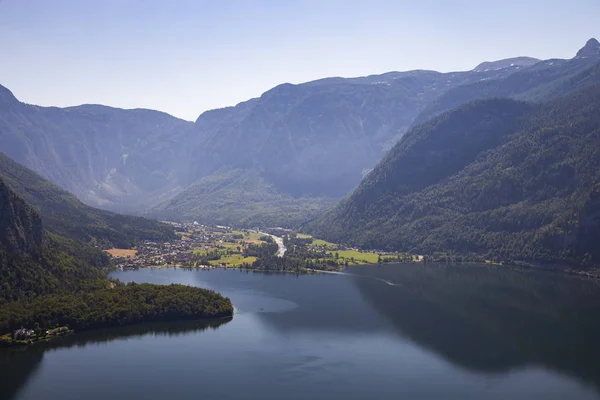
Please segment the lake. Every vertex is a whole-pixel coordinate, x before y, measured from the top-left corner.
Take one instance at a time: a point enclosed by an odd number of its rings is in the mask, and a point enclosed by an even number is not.
[[[352,266],[343,274],[296,275],[255,273],[237,270],[146,269],[112,273],[119,280],[162,284],[177,283],[214,289],[231,298],[236,310],[233,320],[224,321],[153,324],[82,333],[26,348],[0,351],[1,393],[5,399],[214,399],[593,399],[600,397],[600,286],[596,281],[544,271],[520,270],[483,265],[429,265]]]

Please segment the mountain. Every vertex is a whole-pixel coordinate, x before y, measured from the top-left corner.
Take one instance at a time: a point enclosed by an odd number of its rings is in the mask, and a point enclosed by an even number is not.
[[[585,46],[578,51],[576,55],[577,58],[593,57],[597,57],[600,56],[600,43],[597,39],[593,38],[592,38],[586,42]]]
[[[128,247],[138,240],[167,240],[175,237],[172,227],[162,223],[144,218],[121,215],[87,206],[70,193],[54,184],[36,173],[22,166],[0,152],[0,179],[13,191],[29,205],[34,207],[39,213],[46,229],[54,233],[67,238],[107,247]]]
[[[15,160],[69,191],[88,204],[107,208],[131,210],[144,205],[149,197],[155,202],[186,185],[185,174],[180,173],[181,165],[186,163],[184,151],[186,139],[185,133],[193,123],[180,120],[164,113],[148,110],[125,110],[96,105],[63,108],[35,106],[19,102],[8,89],[0,86],[0,147],[3,152]]]
[[[231,107],[203,112],[194,123],[179,120],[163,113],[147,110],[123,110],[94,105],[65,108],[39,107],[20,103],[7,89],[0,89],[0,146],[6,154],[70,191],[87,204],[104,208],[159,217],[220,221],[228,224],[295,225],[300,218],[311,217],[352,191],[385,154],[410,128],[450,109],[477,99],[500,97],[539,101],[555,98],[598,81],[598,57],[593,53],[594,41],[579,52],[587,55],[567,60],[544,61],[523,57],[484,63],[470,71],[444,73],[420,70],[388,73],[356,78],[328,78],[296,85],[287,83],[275,87],[258,97]],[[300,206],[302,211],[286,218],[287,212]],[[237,187],[239,181],[245,189]]]
[[[300,219],[313,216],[354,189],[362,178],[413,123],[414,118],[432,102],[448,90],[484,80],[502,79],[531,64],[535,60],[522,58],[519,62],[499,61],[495,68],[445,74],[432,71],[397,72],[360,78],[330,78],[298,85],[285,84],[275,87],[258,98],[229,108],[203,113],[196,122],[193,129],[198,142],[193,151],[192,175],[201,177],[193,185],[155,207],[149,215],[172,218],[196,219],[208,222],[217,221],[221,223],[295,226]],[[224,178],[223,169],[238,171],[240,176],[252,176],[258,191],[242,190],[243,196],[232,186],[229,173]],[[303,210],[288,218],[289,212],[299,207]]]
[[[532,104],[506,99],[479,100],[460,107],[414,128],[402,138],[350,196],[309,226],[313,233],[328,240],[341,241],[357,246],[393,250],[400,250],[429,255],[439,252],[454,254],[481,255],[491,260],[570,265],[600,265],[600,122],[600,85],[593,85],[551,102]]]
[[[356,186],[365,172],[373,166],[411,124],[414,117],[424,106],[448,89],[468,83],[507,75],[520,68],[516,66],[485,72],[468,71],[442,74],[434,71],[395,72],[359,78],[329,78],[298,85],[284,84],[271,89],[259,97],[228,108],[205,112],[193,123],[174,118],[166,114],[149,110],[124,110],[96,105],[63,108],[34,106],[19,102],[6,88],[0,87],[0,146],[7,155],[74,194],[86,204],[112,210],[139,212],[152,209],[151,215],[174,215],[176,210],[169,208],[169,204],[190,204],[187,215],[202,219],[206,215],[193,213],[199,201],[183,189],[201,186],[207,177],[223,169],[235,169],[251,175],[259,174],[279,201],[269,206],[264,216],[295,206],[301,200],[311,210],[338,199]],[[218,202],[219,194],[210,195],[210,203]]]

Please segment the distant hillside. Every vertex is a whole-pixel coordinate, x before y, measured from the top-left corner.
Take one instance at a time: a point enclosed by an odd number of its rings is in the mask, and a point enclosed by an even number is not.
[[[333,204],[333,199],[325,197],[302,197],[296,198],[277,189],[255,170],[248,170],[224,168],[201,179],[187,188],[181,193],[150,211],[148,215],[160,216],[170,220],[200,220],[204,223],[210,224],[244,226],[252,227],[261,226],[297,226],[309,219],[316,217],[325,208]]]
[[[156,221],[138,217],[120,215],[86,206],[74,196],[65,190],[50,182],[36,173],[20,165],[0,152],[0,177],[7,185],[30,205],[37,209],[45,226],[49,231],[68,238],[102,246],[128,247],[138,240],[167,240],[175,237],[173,230],[170,226]]]
[[[494,260],[557,263],[564,265],[600,265],[600,116],[600,85],[595,85],[549,103],[536,105],[500,99],[478,101],[458,108],[413,129],[395,146],[350,196],[333,209],[312,223],[311,228],[314,233],[326,239],[372,248],[409,251],[422,254],[441,252],[456,254],[478,254]]]
[[[187,165],[186,133],[193,124],[156,111],[139,109],[135,110],[125,110],[97,105],[88,105],[64,108],[35,106],[19,102],[8,89],[0,86],[0,149],[11,158],[64,188],[88,204],[95,206],[133,210],[149,202],[158,202],[186,185],[185,174],[181,173],[182,165]]]

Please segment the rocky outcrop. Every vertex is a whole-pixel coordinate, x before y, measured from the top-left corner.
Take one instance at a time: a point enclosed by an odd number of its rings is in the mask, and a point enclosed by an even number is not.
[[[40,249],[42,240],[43,232],[41,219],[37,213],[22,200],[15,195],[5,184],[1,179],[0,182],[0,248],[1,248],[12,254],[18,254],[29,253]]]

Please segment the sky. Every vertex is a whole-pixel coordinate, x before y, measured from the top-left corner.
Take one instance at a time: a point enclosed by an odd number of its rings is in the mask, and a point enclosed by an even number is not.
[[[591,36],[600,39],[600,0],[410,0],[212,0],[0,0],[0,84],[10,89],[19,100],[32,104],[63,107],[90,103],[125,108],[148,108],[164,111],[183,119],[195,120],[202,111],[233,105],[254,97],[281,83],[299,83],[330,76],[349,77],[415,69],[430,69],[444,72],[473,69],[480,62],[525,55],[540,58],[572,58]]]

